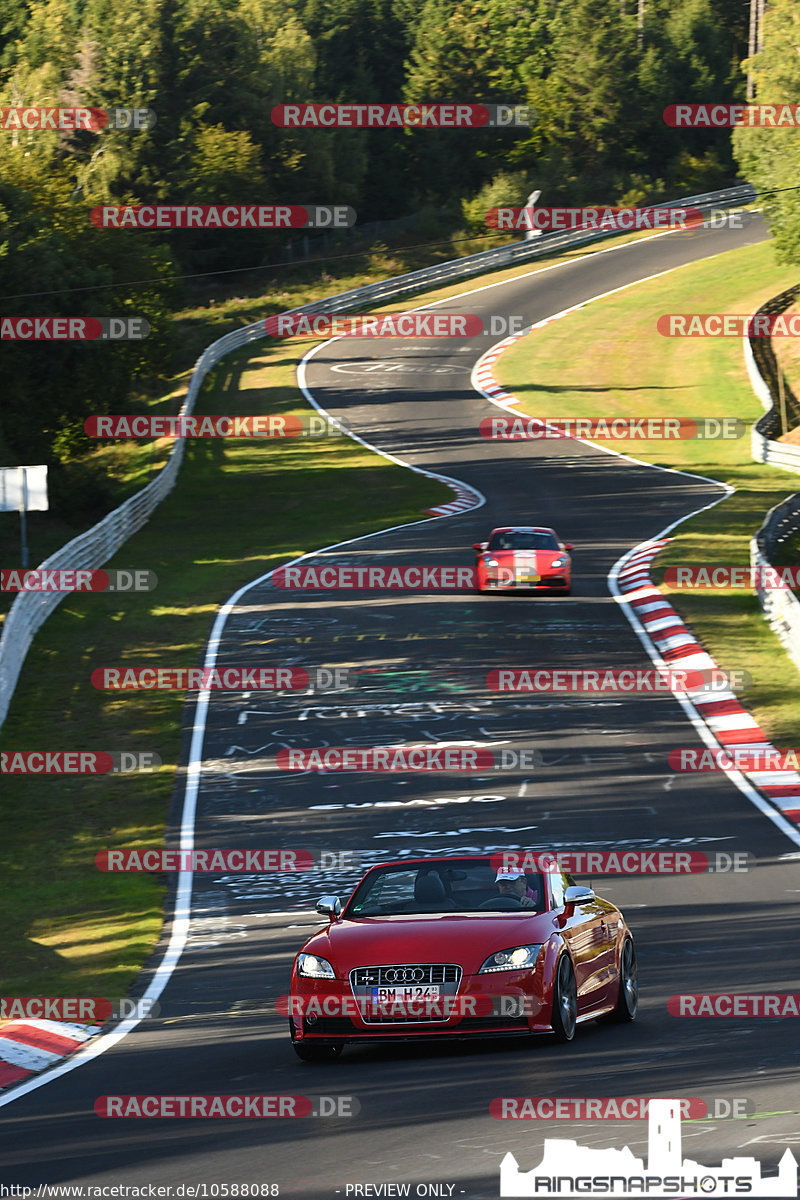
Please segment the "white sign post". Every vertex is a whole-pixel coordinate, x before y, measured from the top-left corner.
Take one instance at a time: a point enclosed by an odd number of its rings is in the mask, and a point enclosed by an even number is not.
[[[42,465],[0,468],[0,511],[19,511],[21,527],[21,566],[26,569],[29,564],[26,515],[28,511],[47,511],[49,507],[47,488],[47,465]]]
[[[532,227],[525,232],[525,240],[529,240],[542,234],[542,229],[534,229],[532,215],[534,207],[541,194],[541,190],[534,190],[528,197],[525,204],[525,209],[530,209],[531,213],[530,221]]]

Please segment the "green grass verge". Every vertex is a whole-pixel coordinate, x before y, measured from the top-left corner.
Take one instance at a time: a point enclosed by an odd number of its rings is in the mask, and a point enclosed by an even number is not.
[[[320,261],[294,263],[269,278],[261,271],[236,273],[233,283],[223,277],[201,282],[214,285],[201,299],[192,300],[175,316],[176,344],[176,375],[134,396],[138,411],[177,413],[185,394],[193,364],[206,346],[223,335],[268,316],[400,274],[513,243],[513,238],[455,236],[443,239],[440,232],[430,245],[404,246],[389,250],[376,246],[352,255]],[[83,502],[80,512],[53,506],[49,511],[29,513],[28,524],[31,567],[38,564],[146,484],[166,458],[169,442],[148,443],[133,440],[99,445],[79,462],[68,464],[78,479],[72,490],[73,497],[83,500],[97,479],[108,484],[111,502]],[[618,235],[471,279],[460,281],[426,292],[422,289],[373,311],[401,311],[426,302],[454,297],[489,283],[495,284],[650,235],[640,233]],[[0,514],[0,563],[15,566],[20,562],[19,519],[15,513]],[[0,626],[14,598],[10,593],[0,593]]]
[[[122,777],[5,780],[0,801],[0,863],[9,884],[0,900],[5,936],[0,953],[0,975],[6,995],[124,995],[156,942],[162,924],[163,884],[150,876],[100,874],[93,866],[95,853],[106,846],[145,846],[161,842],[178,759],[182,696],[163,693],[115,697],[94,691],[87,682],[93,666],[128,662],[195,666],[219,603],[244,582],[302,550],[419,517],[420,510],[451,498],[452,492],[386,463],[349,442],[326,444],[189,443],[177,486],[141,533],[127,543],[109,566],[145,566],[160,576],[157,593],[120,600],[100,595],[67,598],[38,634],[28,656],[0,741],[2,749],[154,749],[164,763],[158,773]],[[418,253],[365,253],[362,269],[300,266],[292,281],[272,279],[266,296],[251,282],[247,287],[223,286],[216,298],[189,307],[176,317],[182,369],[148,405],[152,411],[177,412],[188,382],[191,364],[210,341],[265,316],[426,264]],[[197,412],[308,412],[295,387],[294,365],[309,344],[293,342],[257,351],[245,350],[224,360],[205,387]],[[166,457],[169,442],[102,444],[88,457],[108,470],[117,503],[144,485]],[[37,564],[86,526],[70,524],[70,515],[52,511],[29,514],[31,561]],[[560,259],[555,256],[425,293],[425,301],[456,296],[475,287],[544,268]],[[18,519],[8,513],[0,527],[0,562],[19,563]],[[462,255],[487,248],[478,239],[453,248]],[[384,308],[393,311],[421,303],[406,297]],[[0,621],[14,597],[0,595]],[[453,257],[436,248],[429,260]],[[594,252],[590,246],[577,249],[569,257]]]
[[[657,333],[656,322],[661,313],[749,313],[797,280],[797,268],[775,266],[771,245],[764,243],[690,265],[592,304],[528,335],[505,352],[494,368],[497,382],[522,400],[518,410],[538,417],[738,417],[751,424],[763,411],[748,382],[740,338],[670,338]],[[749,541],[769,508],[800,487],[797,476],[751,462],[749,431],[737,441],[604,442],[645,462],[692,471],[734,485],[736,494],[673,531],[673,541],[658,557],[651,575],[660,586],[666,567],[691,563],[749,566]],[[744,591],[690,591],[662,588],[708,652],[725,668],[744,668],[753,676],[753,685],[741,697],[776,745],[794,746],[800,733],[797,698],[800,675],[767,625],[753,595]]]
[[[163,881],[150,876],[103,874],[94,867],[95,853],[106,846],[143,846],[161,843],[178,760],[183,693],[114,693],[97,692],[88,681],[96,665],[197,666],[217,608],[237,587],[304,550],[422,517],[424,509],[452,499],[451,489],[391,464],[343,437],[320,442],[188,442],[177,486],[144,529],[126,544],[111,565],[144,567],[156,572],[160,583],[153,593],[123,598],[101,594],[67,597],[38,634],[28,656],[2,736],[2,749],[93,749],[155,751],[164,763],[151,774],[73,778],[4,777],[0,805],[0,869],[5,880],[0,915],[4,932],[0,960],[3,995],[124,995],[158,937],[162,921]],[[305,349],[294,344],[291,353],[284,347],[242,351],[225,359],[207,382],[197,412],[307,413],[294,382],[295,355]]]
[[[156,593],[125,599],[99,595],[67,598],[39,633],[30,652],[2,736],[2,749],[155,749],[164,764],[155,774],[81,779],[5,779],[0,804],[0,860],[8,885],[0,905],[5,935],[0,961],[5,995],[124,995],[157,939],[162,919],[163,885],[151,876],[103,875],[92,866],[96,852],[106,846],[141,846],[161,842],[178,759],[182,696],[165,693],[119,696],[94,691],[87,682],[94,666],[120,664],[196,665],[218,605],[237,587],[302,550],[420,517],[420,510],[450,498],[450,491],[386,463],[347,441],[325,443],[189,443],[177,487],[143,530],[108,565],[154,569],[160,580]],[[197,412],[306,412],[296,390],[293,364],[306,347],[293,343],[226,358],[207,382]],[[264,297],[228,297],[210,309],[196,308],[179,315],[184,361],[188,366],[207,342],[260,317],[408,268],[410,264],[377,253],[364,275],[319,278]],[[143,486],[152,467],[163,461],[166,446],[125,443],[97,449],[111,461],[120,497]],[[76,533],[59,514],[31,514],[34,563]],[[560,259],[553,257],[426,293],[425,300],[455,296],[479,286],[541,269]],[[176,411],[188,373],[171,380],[169,394],[151,402],[159,411]],[[17,562],[14,517],[8,514],[0,544],[6,562]],[[610,239],[565,254],[572,259],[610,246]],[[421,303],[407,298],[385,307],[393,311]],[[755,525],[769,503],[757,498]],[[756,406],[744,381],[741,402]],[[763,298],[786,284],[764,284]],[[567,362],[574,356],[571,334]]]

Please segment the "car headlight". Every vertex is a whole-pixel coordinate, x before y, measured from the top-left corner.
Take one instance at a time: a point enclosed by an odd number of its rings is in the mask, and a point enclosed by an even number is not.
[[[494,558],[484,557],[484,565],[495,568],[499,566],[499,563]]]
[[[567,562],[566,556],[560,556],[554,560],[550,563],[551,568],[559,568],[565,566]]]
[[[335,979],[335,973],[330,963],[324,958],[311,954],[302,953],[298,956],[297,973],[302,976],[318,979],[322,978]]]
[[[479,973],[487,973],[503,971],[531,969],[535,966],[542,944],[534,944],[520,946],[496,952],[489,956],[481,967]]]

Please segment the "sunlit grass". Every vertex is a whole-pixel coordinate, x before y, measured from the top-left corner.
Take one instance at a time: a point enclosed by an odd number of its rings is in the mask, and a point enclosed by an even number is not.
[[[749,566],[749,541],[771,507],[800,487],[799,477],[751,461],[749,426],[763,411],[748,382],[740,338],[661,336],[655,325],[663,313],[749,313],[797,280],[797,268],[775,266],[770,243],[763,243],[687,266],[583,308],[528,335],[506,351],[494,367],[497,380],[522,401],[518,410],[536,417],[739,417],[748,424],[746,435],[735,440],[602,442],[646,462],[692,471],[733,485],[736,494],[675,529],[671,544],[658,557],[651,575],[660,584],[667,566],[690,564]],[[765,621],[752,592],[714,590],[693,592],[662,588],[711,655],[725,668],[745,668],[755,681],[742,699],[777,745],[794,745],[800,732],[797,699],[800,675]]]
[[[453,498],[449,488],[390,464],[344,437],[325,442],[273,441],[188,442],[178,484],[145,528],[130,540],[110,565],[145,568],[156,573],[159,585],[153,593],[71,595],[65,599],[34,640],[3,733],[3,749],[86,749],[142,751],[158,753],[164,766],[148,773],[76,778],[4,777],[0,803],[0,866],[5,882],[0,907],[3,930],[0,969],[5,995],[124,995],[156,943],[162,923],[164,881],[151,875],[102,873],[94,865],[95,854],[107,847],[161,845],[180,749],[184,696],[168,692],[101,693],[89,684],[92,670],[99,666],[158,664],[164,668],[197,666],[217,608],[239,587],[294,555],[331,542],[422,517],[425,509]],[[240,352],[225,361],[202,392],[198,412],[307,412],[294,385],[294,355],[281,346]],[[239,390],[241,378],[247,378],[247,406]]]

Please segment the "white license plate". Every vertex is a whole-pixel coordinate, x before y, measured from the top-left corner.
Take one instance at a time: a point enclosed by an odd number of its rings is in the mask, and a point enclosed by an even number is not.
[[[374,987],[371,989],[373,1007],[408,1004],[429,1001],[438,1001],[440,994],[440,989],[438,985],[401,985],[397,986]]]

